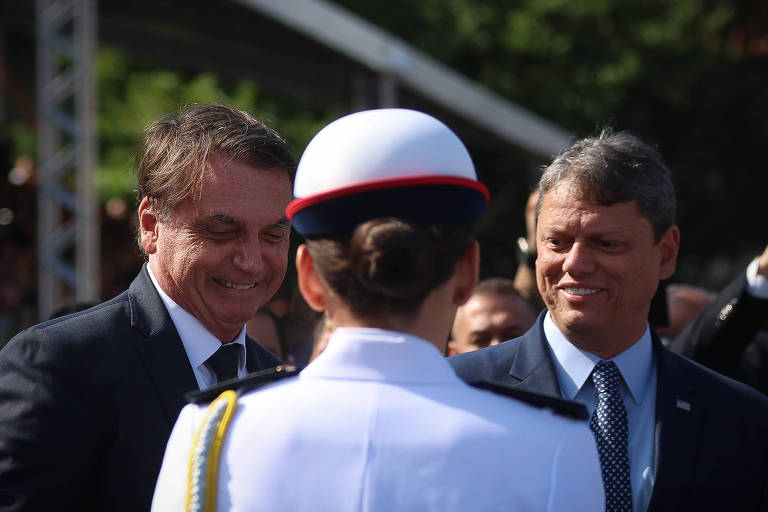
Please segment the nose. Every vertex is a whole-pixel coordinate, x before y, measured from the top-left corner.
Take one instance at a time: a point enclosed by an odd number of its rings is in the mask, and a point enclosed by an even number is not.
[[[588,248],[584,246],[581,242],[577,242],[572,245],[563,262],[562,268],[563,272],[573,275],[585,275],[594,271],[594,259]]]
[[[259,272],[264,268],[263,249],[258,237],[249,237],[249,240],[243,240],[236,249],[232,257],[233,264],[237,269],[250,274],[254,274]]]

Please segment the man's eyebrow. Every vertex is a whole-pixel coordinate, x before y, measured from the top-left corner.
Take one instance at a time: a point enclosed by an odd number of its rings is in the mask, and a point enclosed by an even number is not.
[[[218,213],[213,213],[207,217],[211,220],[218,223],[229,225],[234,225],[238,224],[237,220],[229,215]]]
[[[282,228],[286,227],[284,228],[290,227],[290,221],[286,218],[288,217],[283,217],[283,218],[279,220],[271,225],[273,227]]]
[[[213,222],[228,225],[239,225],[240,223],[237,219],[229,215],[221,213],[213,213],[209,215],[206,218]],[[290,222],[285,216],[279,220],[269,225],[269,227],[276,228],[286,228],[290,227]]]

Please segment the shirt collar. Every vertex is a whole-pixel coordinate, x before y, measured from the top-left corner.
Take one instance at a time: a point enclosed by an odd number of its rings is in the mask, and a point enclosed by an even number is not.
[[[547,312],[543,324],[545,335],[554,359],[555,369],[563,396],[570,399],[574,399],[589,377],[594,367],[601,359],[596,355],[578,348],[567,340]],[[618,367],[632,399],[638,404],[642,402],[653,374],[653,351],[650,330],[646,325],[646,330],[639,340],[622,352],[611,359]]]
[[[199,368],[222,345],[221,341],[206,329],[201,322],[171,299],[160,286],[149,265],[147,265],[150,278],[170,315],[180,337],[190,363],[193,368]],[[245,363],[245,325],[232,342],[244,346],[239,362],[239,368],[243,370]]]

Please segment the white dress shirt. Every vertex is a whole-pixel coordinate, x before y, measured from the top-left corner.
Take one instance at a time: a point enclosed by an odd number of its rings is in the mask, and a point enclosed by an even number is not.
[[[152,282],[159,294],[174,324],[182,342],[200,389],[205,389],[217,384],[217,377],[213,371],[204,364],[209,357],[215,353],[223,343],[205,328],[202,323],[171,299],[160,286],[149,265],[146,266]],[[243,349],[239,352],[238,365],[238,377],[247,375],[246,366],[245,324],[233,342],[242,345]]]
[[[434,345],[410,335],[377,329],[336,328],[325,350],[298,376],[239,397],[234,418],[224,440],[218,480],[217,510],[237,511],[346,512],[412,512],[569,511],[602,511],[604,494],[595,444],[586,422],[567,419],[518,401],[469,387],[458,378]],[[183,511],[191,446],[197,429],[206,413],[206,406],[190,405],[184,408],[171,435],[153,500],[153,511]]]
[[[650,330],[647,326],[643,336],[630,347],[611,359],[617,366],[622,376],[620,388],[627,412],[628,426],[628,448],[633,507],[634,512],[646,511],[650,501],[655,477],[654,445],[655,433],[655,411],[657,380],[656,362],[653,353]],[[554,366],[562,396],[585,404],[591,415],[595,408],[597,399],[594,384],[590,376],[594,367],[601,359],[595,355],[577,348],[564,337],[547,312],[543,324],[544,332],[553,356]]]

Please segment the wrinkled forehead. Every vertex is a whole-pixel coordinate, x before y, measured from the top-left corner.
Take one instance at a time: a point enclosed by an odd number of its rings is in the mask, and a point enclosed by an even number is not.
[[[271,223],[285,218],[284,209],[291,197],[291,185],[290,178],[282,169],[272,168],[259,168],[234,160],[214,160],[204,171],[201,179],[192,192],[178,204],[173,213],[174,217],[188,209],[200,215],[228,217],[235,219],[260,219],[264,222]]]

